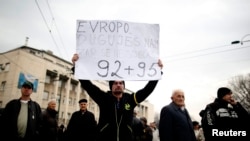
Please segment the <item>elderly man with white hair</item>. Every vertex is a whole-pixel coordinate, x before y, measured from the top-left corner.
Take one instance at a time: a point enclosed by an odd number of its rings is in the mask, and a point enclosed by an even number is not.
[[[56,110],[56,100],[53,99],[49,101],[47,107],[42,113],[42,123],[41,136],[42,140],[47,141],[57,141],[57,135],[58,125],[57,116],[58,112]]]
[[[159,129],[160,141],[196,141],[195,135],[191,119],[187,110],[185,107],[185,98],[183,90],[179,89],[175,89],[177,90],[174,90],[171,97],[172,101],[169,105],[164,106],[161,110],[160,116]]]

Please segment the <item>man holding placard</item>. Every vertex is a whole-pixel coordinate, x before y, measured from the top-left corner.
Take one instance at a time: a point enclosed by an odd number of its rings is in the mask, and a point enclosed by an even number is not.
[[[132,141],[133,135],[132,127],[131,127],[134,109],[138,104],[144,100],[152,93],[158,82],[158,80],[153,80],[148,82],[148,83],[144,88],[140,90],[135,93],[129,94],[124,92],[125,86],[125,82],[119,80],[113,81],[109,81],[109,86],[111,91],[105,92],[92,83],[90,80],[79,80],[83,89],[85,89],[91,98],[99,105],[100,111],[100,115],[98,125],[98,132],[97,141],[109,140],[110,141]],[[78,60],[78,56],[79,55],[75,54],[72,59],[73,63]],[[160,60],[159,60],[158,64],[161,69],[163,66]]]
[[[79,80],[83,89],[86,90],[90,97],[98,104],[100,111],[98,126],[98,130],[97,141],[109,140],[110,141],[132,141],[133,138],[132,123],[134,109],[139,103],[143,101],[152,93],[158,82],[162,74],[161,70],[163,66],[162,62],[158,58],[158,48],[159,26],[146,24],[141,26],[137,24],[123,21],[78,21],[77,34],[77,53],[73,56],[72,61],[75,67],[72,69],[75,75]],[[125,88],[125,80],[150,80],[143,89],[138,90],[137,92],[131,94],[124,92]],[[109,85],[110,91],[104,91],[92,83],[91,80],[109,80]],[[110,62],[114,62],[114,65]]]

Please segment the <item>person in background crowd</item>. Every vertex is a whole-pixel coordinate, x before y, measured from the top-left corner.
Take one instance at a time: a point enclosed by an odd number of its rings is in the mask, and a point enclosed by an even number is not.
[[[65,134],[64,136],[66,128],[65,127],[62,123],[59,127],[58,132],[58,141],[65,141]]]
[[[0,108],[0,118],[2,118],[2,113],[3,115],[4,108]]]
[[[141,141],[152,141],[153,137],[153,131],[149,125],[148,125],[146,117],[141,117],[140,119],[142,123],[144,128],[143,133],[141,137]]]
[[[41,122],[41,109],[39,104],[31,99],[31,95],[33,91],[33,85],[30,81],[26,81],[22,84],[21,91],[21,97],[18,99],[14,99],[8,102],[5,107],[2,117],[3,123],[1,126],[3,129],[1,140],[4,141],[39,141],[40,139],[39,132],[40,134]]]
[[[56,141],[58,140],[57,135],[58,137],[58,125],[57,116],[58,112],[56,110],[56,100],[50,100],[48,103],[47,107],[42,113],[42,124],[41,133],[41,137],[43,141]]]
[[[198,121],[193,121],[192,124],[193,122],[193,127],[197,141],[205,141],[204,134],[203,136],[203,131],[201,127],[202,126],[200,126]]]
[[[174,90],[171,97],[172,101],[169,105],[164,106],[161,110],[160,114],[159,129],[160,141],[196,141],[196,140],[191,119],[187,110],[185,107],[185,103],[184,102],[185,98],[184,93],[182,90],[178,89]]]
[[[158,128],[156,124],[156,122],[152,122],[151,121],[150,126],[153,132],[153,141],[159,141],[160,140],[159,137],[159,132]]]
[[[4,108],[0,108],[0,125],[3,125],[2,115],[4,110]],[[0,133],[4,132],[1,130],[5,130],[1,127],[0,128]]]
[[[137,112],[135,109],[134,112],[132,124],[132,129],[134,134],[133,141],[140,141],[141,137],[143,133],[144,127],[141,121],[137,116]]]
[[[83,89],[85,89],[89,95],[98,105],[100,109],[100,115],[98,125],[98,130],[97,141],[129,141],[133,140],[132,124],[133,118],[134,109],[137,105],[148,97],[152,93],[158,82],[158,80],[153,80],[148,82],[144,88],[136,92],[131,94],[124,92],[125,88],[125,82],[121,80],[109,81],[110,91],[106,92],[102,90],[91,82],[90,80],[79,80]],[[73,65],[79,58],[78,54],[74,54],[72,59]],[[163,66],[162,62],[159,59],[158,65],[161,69]],[[74,67],[72,70],[74,71]]]
[[[250,137],[249,139],[250,134],[249,130],[250,126],[250,118],[248,112],[244,109],[240,103],[235,101],[232,96],[232,92],[229,88],[225,87],[220,87],[217,91],[217,98],[215,98],[214,102],[208,104],[205,109],[203,113],[202,120],[202,127],[204,132],[205,138],[206,141],[213,141],[217,139],[227,139],[227,137],[232,138],[235,140],[244,141],[250,141]],[[220,135],[217,134],[220,132]]]
[[[69,121],[67,128],[65,132],[67,141],[75,141],[81,139],[82,139],[85,141],[94,141],[96,137],[96,131],[97,123],[95,119],[95,117],[93,113],[87,110],[88,104],[88,103],[87,99],[81,99],[79,102],[79,104],[80,110],[73,113]]]

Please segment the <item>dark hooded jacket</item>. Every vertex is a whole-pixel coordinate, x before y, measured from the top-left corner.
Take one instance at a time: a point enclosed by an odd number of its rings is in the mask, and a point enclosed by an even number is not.
[[[245,139],[250,135],[249,130],[250,125],[249,124],[250,119],[248,114],[246,110],[244,109],[240,103],[235,104],[237,105],[232,105],[225,101],[221,99],[216,98],[214,102],[207,105],[206,108],[202,117],[202,126],[204,133],[206,141],[211,141],[215,140],[217,136],[214,134],[213,136],[213,132],[215,132],[215,130],[220,131],[227,131],[222,136],[226,137],[226,136],[230,137],[234,136],[239,137],[243,137],[239,139],[242,140],[240,141],[247,140],[249,139]],[[237,135],[233,135],[229,133],[227,133],[231,131],[235,131],[235,134],[237,131]]]

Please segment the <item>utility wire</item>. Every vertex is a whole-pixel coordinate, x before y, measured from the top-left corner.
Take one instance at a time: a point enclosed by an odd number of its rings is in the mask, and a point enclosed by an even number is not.
[[[65,45],[62,38],[61,34],[56,23],[56,21],[53,13],[51,9],[51,7],[48,1],[49,0],[45,1],[47,2],[47,5],[49,9],[50,13],[52,17],[52,23],[56,24],[55,25],[56,30],[59,36],[59,38],[65,52],[66,56],[70,55],[66,53],[68,53],[65,47]]]
[[[62,54],[58,45],[56,42],[56,41],[52,33],[50,28],[49,27],[44,15],[40,7],[38,2],[36,1],[38,0],[35,0],[37,6],[43,19],[43,20],[47,27],[50,34],[55,45],[58,49],[59,53],[59,55],[63,55]]]
[[[173,55],[166,56],[169,57],[174,57],[179,56],[186,55],[189,54],[187,55],[192,54],[198,52],[200,52],[208,50],[221,48],[226,47],[233,46],[234,44],[241,43],[242,46],[243,44],[243,42],[249,42],[250,40],[246,40],[244,41],[242,40],[243,38],[240,40],[242,41],[235,41],[228,45],[224,45],[213,47],[208,48],[204,49],[196,50],[188,52],[181,53]],[[250,34],[248,34],[243,37],[245,38],[246,36],[250,35]]]
[[[226,52],[236,50],[242,49],[249,48],[250,46],[247,46],[238,48],[230,49],[229,49],[221,51],[214,52],[198,55],[192,56],[179,58],[167,61],[167,62],[180,61],[181,60],[194,58],[199,57],[210,55],[215,54]],[[198,51],[184,53],[176,55],[177,56],[183,55],[187,54],[188,56],[188,53],[190,54],[195,52],[199,52],[207,50],[208,49],[203,49],[205,50],[200,50]],[[175,57],[173,54],[172,57]],[[213,48],[208,48],[211,49]],[[163,57],[166,58],[168,57]]]
[[[38,8],[42,17],[45,24],[50,33],[51,33],[51,31],[50,27],[49,27],[47,22],[45,18],[39,5],[37,1],[38,0],[35,1]]]
[[[212,47],[208,48],[199,50],[189,51],[191,52],[186,52],[178,54],[167,56],[168,57],[174,57],[184,55],[193,53],[200,52],[208,50],[220,48],[230,46],[232,45],[223,45],[221,46]]]

